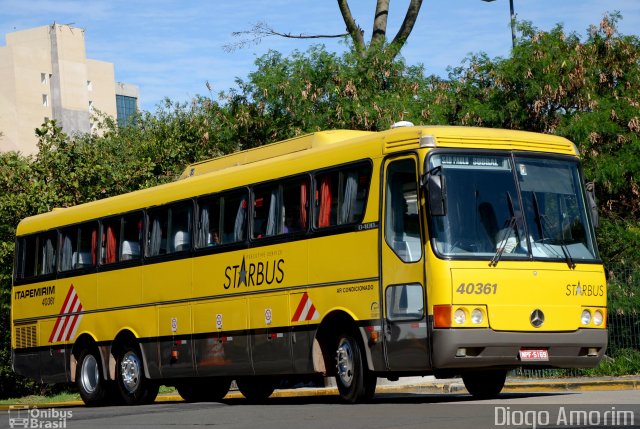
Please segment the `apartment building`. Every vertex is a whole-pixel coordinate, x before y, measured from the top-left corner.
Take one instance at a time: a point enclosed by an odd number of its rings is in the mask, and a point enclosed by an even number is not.
[[[66,133],[96,131],[92,118],[93,111],[98,110],[117,119],[119,124],[125,124],[128,118],[138,107],[139,90],[135,85],[115,82],[113,63],[86,58],[84,30],[70,25],[53,24],[6,34],[6,46],[0,47],[0,151],[18,151],[28,155],[37,152],[37,139],[34,131],[47,119],[55,119]]]

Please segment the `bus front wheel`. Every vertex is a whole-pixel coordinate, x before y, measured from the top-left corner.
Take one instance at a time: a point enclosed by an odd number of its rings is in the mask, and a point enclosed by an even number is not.
[[[362,356],[362,352],[358,342],[354,337],[348,334],[344,334],[338,337],[336,352],[336,382],[341,398],[347,402],[352,403],[362,402],[371,400],[375,393],[377,378],[367,370]]]
[[[481,399],[489,399],[494,398],[499,395],[503,388],[505,383],[507,371],[505,370],[488,370],[486,371],[482,371],[463,373],[462,378],[465,386],[468,391],[474,398]]]
[[[158,393],[159,385],[150,380],[145,377],[144,372],[143,362],[139,352],[136,348],[126,345],[117,353],[116,370],[116,381],[122,398],[125,404],[129,405],[148,404],[154,401]]]
[[[107,389],[106,382],[102,376],[99,354],[96,351],[84,350],[81,354],[77,362],[76,371],[76,383],[78,387],[80,395],[85,404],[89,406],[95,406],[102,405],[106,402],[107,394]]]

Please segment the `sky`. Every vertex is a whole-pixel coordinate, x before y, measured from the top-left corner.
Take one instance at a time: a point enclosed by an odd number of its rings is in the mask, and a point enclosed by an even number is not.
[[[312,44],[323,43],[329,50],[340,52],[346,49],[344,41],[329,39],[306,41],[272,37],[233,52],[225,51],[224,46],[237,40],[230,34],[235,31],[247,30],[259,22],[266,22],[277,31],[298,34],[333,34],[345,32],[345,26],[335,0],[239,0],[233,1],[207,0],[0,0],[0,46],[4,46],[6,33],[54,23],[67,24],[85,29],[85,42],[88,58],[114,63],[116,80],[137,85],[140,90],[140,104],[143,110],[154,112],[164,98],[184,102],[197,95],[210,95],[206,83],[210,84],[213,96],[236,86],[236,78],[244,79],[255,69],[254,61],[271,49],[287,54],[295,50],[305,51]],[[401,54],[408,64],[424,64],[427,73],[446,77],[448,66],[459,66],[468,54],[486,52],[491,58],[508,57],[511,47],[509,0],[424,0],[414,29]],[[575,32],[584,38],[590,25],[597,25],[607,12],[619,11],[623,17],[618,29],[622,34],[637,35],[640,30],[640,0],[513,0],[517,20],[532,21],[537,28],[548,30],[561,22],[567,32]],[[356,21],[365,32],[365,41],[370,37],[376,1],[350,0],[350,7]],[[409,0],[391,0],[387,36],[392,38],[402,22]]]

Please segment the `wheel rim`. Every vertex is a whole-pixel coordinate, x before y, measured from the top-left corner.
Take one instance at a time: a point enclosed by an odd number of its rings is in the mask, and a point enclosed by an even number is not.
[[[337,374],[340,381],[345,387],[350,387],[354,376],[354,368],[353,349],[349,339],[343,338],[340,342],[336,353],[337,369]]]
[[[133,352],[129,351],[123,356],[120,367],[121,373],[121,377],[123,385],[128,392],[132,393],[136,391],[140,383],[141,373],[141,362],[137,355]]]
[[[97,361],[93,355],[89,354],[84,359],[82,363],[81,374],[81,381],[83,389],[88,393],[93,393],[97,389],[99,381],[99,372],[98,365]]]

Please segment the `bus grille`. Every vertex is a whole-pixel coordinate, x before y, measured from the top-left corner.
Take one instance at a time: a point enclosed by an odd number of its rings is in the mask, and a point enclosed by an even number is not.
[[[16,326],[15,329],[16,348],[24,348],[33,347],[37,346],[37,333],[36,324],[32,324],[30,325]]]

